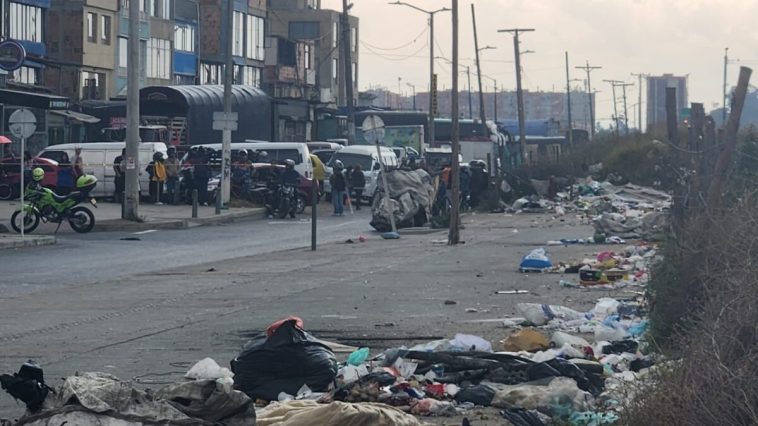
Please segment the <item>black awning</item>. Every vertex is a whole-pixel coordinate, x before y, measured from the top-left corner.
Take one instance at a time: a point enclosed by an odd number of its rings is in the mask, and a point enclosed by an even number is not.
[[[0,103],[6,105],[22,107],[37,108],[47,110],[69,110],[69,99],[65,97],[40,93],[36,93],[12,90],[4,89],[0,89]]]

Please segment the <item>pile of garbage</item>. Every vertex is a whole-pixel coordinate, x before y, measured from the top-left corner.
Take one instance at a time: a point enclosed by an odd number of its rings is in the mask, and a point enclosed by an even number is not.
[[[668,225],[668,217],[667,212],[670,208],[672,200],[670,195],[662,191],[630,184],[619,186],[614,185],[610,182],[598,182],[588,178],[581,183],[564,187],[562,191],[551,193],[547,190],[549,182],[533,180],[532,184],[538,195],[523,197],[516,200],[508,211],[512,213],[553,213],[557,218],[572,213],[584,216],[594,225],[595,235],[589,238],[581,239],[581,243],[615,243],[619,239],[640,238],[652,241],[659,240]],[[579,241],[579,239],[567,241]]]
[[[377,191],[374,195],[372,209],[372,218],[370,225],[380,232],[387,232],[391,230],[390,215],[394,216],[395,225],[399,228],[421,226],[428,222],[428,216],[431,212],[434,190],[431,176],[425,171],[421,169],[413,170],[398,170],[390,170],[386,175],[387,184],[389,195],[389,200],[385,198],[383,185],[377,185]]]

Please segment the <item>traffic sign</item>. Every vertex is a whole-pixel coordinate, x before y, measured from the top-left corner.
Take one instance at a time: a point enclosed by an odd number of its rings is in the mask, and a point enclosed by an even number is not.
[[[9,118],[9,131],[15,136],[19,138],[28,138],[32,136],[36,130],[36,119],[33,113],[26,109],[19,109],[14,111]]]
[[[222,130],[237,131],[238,127],[238,112],[231,112],[227,114],[223,112],[213,112],[213,130]]]
[[[14,71],[21,67],[26,57],[26,51],[22,44],[14,40],[7,40],[0,43],[0,69],[7,71]]]
[[[385,135],[385,126],[383,120],[377,114],[369,114],[364,120],[362,124],[362,130],[364,133],[364,138],[371,144],[383,142]]]

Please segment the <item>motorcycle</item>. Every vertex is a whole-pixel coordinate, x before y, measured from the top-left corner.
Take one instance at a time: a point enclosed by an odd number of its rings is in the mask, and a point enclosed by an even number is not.
[[[289,214],[291,218],[295,218],[298,203],[296,193],[295,186],[291,185],[282,184],[277,187],[276,204],[277,208],[276,211],[279,218],[285,218]]]
[[[25,233],[30,233],[36,229],[41,222],[46,222],[58,223],[57,232],[63,221],[67,220],[72,229],[79,233],[87,233],[93,229],[95,222],[94,214],[87,207],[79,205],[84,202],[89,202],[93,207],[97,208],[97,201],[89,196],[89,192],[95,186],[93,182],[88,188],[78,188],[82,191],[73,192],[67,195],[60,196],[50,189],[37,184],[30,184],[25,191],[25,199],[30,202],[12,214],[11,221],[11,227],[20,234],[22,225]]]

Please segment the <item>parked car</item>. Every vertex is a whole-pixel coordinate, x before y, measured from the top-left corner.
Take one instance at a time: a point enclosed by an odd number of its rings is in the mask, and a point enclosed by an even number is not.
[[[5,158],[0,161],[0,200],[14,199],[20,196],[20,159]],[[42,168],[45,172],[45,176],[42,182],[43,186],[55,190],[57,186],[58,162],[45,158],[35,157],[32,161],[31,169],[38,167]],[[29,174],[31,170],[27,170],[27,176],[25,176],[25,184],[29,183],[31,179]]]
[[[335,152],[339,151],[335,149],[317,149],[319,150],[312,151],[311,154],[316,155],[321,161],[324,165],[328,164]]]
[[[311,151],[330,149],[331,150],[339,150],[344,146],[335,142],[330,142],[312,141],[306,143],[308,147]]]

